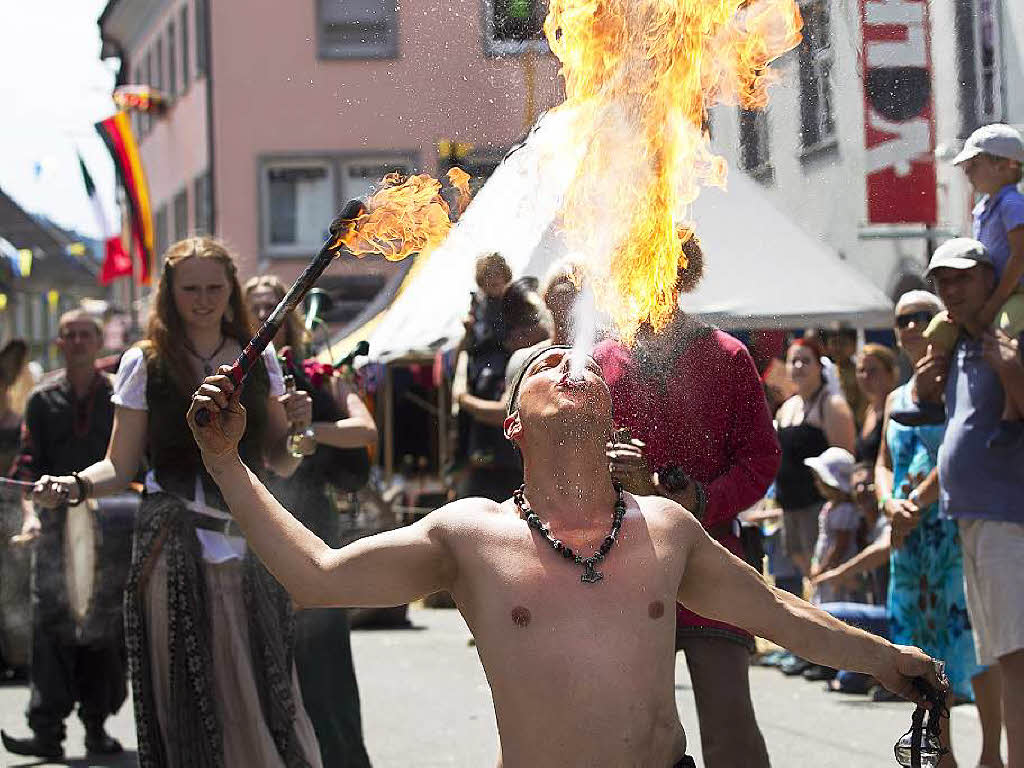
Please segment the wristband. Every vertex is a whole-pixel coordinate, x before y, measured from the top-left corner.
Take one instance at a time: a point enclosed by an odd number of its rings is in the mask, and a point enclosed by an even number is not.
[[[88,498],[92,489],[92,483],[88,478],[84,478],[77,472],[73,472],[72,475],[76,484],[78,492],[78,497],[75,503],[80,504]]]

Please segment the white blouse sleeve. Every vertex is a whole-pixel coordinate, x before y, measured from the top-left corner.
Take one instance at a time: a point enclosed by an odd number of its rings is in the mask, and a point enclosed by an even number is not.
[[[269,379],[270,395],[275,397],[284,394],[285,390],[283,378],[283,373],[279,363],[275,349],[271,342],[264,350],[262,354],[263,360],[267,370]]]
[[[111,400],[115,405],[135,410],[149,410],[146,398],[147,378],[147,370],[143,350],[137,347],[132,347],[124,353],[121,359],[115,380],[114,389]]]

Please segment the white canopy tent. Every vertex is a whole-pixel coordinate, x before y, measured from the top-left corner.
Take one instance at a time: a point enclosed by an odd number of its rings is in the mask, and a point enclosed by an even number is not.
[[[705,277],[698,291],[682,296],[681,307],[723,328],[794,328],[842,323],[854,327],[879,327],[891,324],[893,304],[877,286],[777,210],[754,181],[740,172],[730,174],[727,190],[704,189],[691,213],[706,254]],[[566,253],[551,212],[556,211],[559,180],[540,185],[542,159],[527,150],[511,153],[482,188],[446,241],[422,262],[369,335],[371,359],[380,362],[430,353],[458,342],[463,335],[463,321],[474,285],[474,261],[479,254],[500,250],[516,275],[543,275],[551,264]]]

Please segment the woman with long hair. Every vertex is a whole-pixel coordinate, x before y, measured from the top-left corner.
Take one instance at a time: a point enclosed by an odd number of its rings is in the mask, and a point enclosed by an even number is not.
[[[377,441],[376,423],[346,375],[335,375],[332,366],[313,360],[305,361],[307,339],[301,311],[291,313],[273,341],[285,353],[284,369],[295,377],[297,388],[310,394],[313,406],[311,432],[306,434],[313,450],[291,477],[269,476],[266,484],[282,505],[329,546],[341,547],[339,514],[328,486],[340,492],[353,490],[348,479],[366,468],[366,447]],[[338,607],[300,610],[296,617],[295,661],[303,697],[317,736],[324,765],[342,768],[368,768],[369,760],[363,740],[358,689],[351,652],[347,611]],[[245,303],[256,319],[263,322],[285,295],[287,287],[274,275],[259,275],[248,280],[244,288]]]
[[[143,768],[253,766],[321,766],[314,731],[302,703],[292,661],[293,612],[286,593],[248,549],[215,484],[205,469],[185,419],[191,395],[203,378],[236,357],[253,333],[233,258],[223,243],[209,237],[192,237],[169,247],[154,295],[145,340],[122,356],[112,399],[116,407],[112,432],[105,459],[73,475],[41,478],[34,491],[35,502],[48,505],[118,492],[134,479],[144,457],[148,459],[144,499],[136,523],[132,565],[125,596],[125,633],[132,677],[139,763]],[[250,419],[240,447],[250,466],[288,476],[299,464],[285,446],[291,423],[308,424],[311,416],[310,398],[302,394],[285,395],[280,369],[271,346],[251,369],[242,399]]]
[[[777,414],[778,436],[782,453],[781,463],[776,480],[776,498],[783,511],[783,542],[785,551],[804,576],[809,574],[811,557],[818,536],[818,514],[824,501],[815,488],[813,474],[803,461],[817,456],[833,445],[853,452],[856,432],[851,411],[842,395],[830,392],[824,380],[821,349],[815,340],[801,338],[793,342],[787,351],[786,364],[788,376],[797,387],[797,392],[781,405]]]
[[[982,752],[978,764],[984,766],[1000,766],[1001,703],[998,670],[981,668],[977,663],[964,589],[963,558],[957,521],[940,517],[938,506],[937,456],[945,431],[944,425],[907,427],[889,418],[892,410],[911,407],[913,380],[893,390],[887,399],[884,420],[884,437],[875,468],[875,488],[879,504],[892,523],[888,608],[890,640],[895,643],[916,645],[937,659],[945,660],[952,700],[975,698],[982,726]],[[895,311],[895,330],[899,347],[913,366],[928,353],[923,332],[933,317],[945,308],[936,295],[917,289],[906,293],[898,300]],[[945,723],[941,731],[948,747],[949,726]],[[956,764],[949,755],[942,766]]]
[[[874,466],[882,441],[883,418],[886,399],[895,387],[898,379],[898,369],[896,356],[890,348],[877,343],[868,343],[863,348],[856,358],[856,373],[857,385],[865,401],[864,417],[857,435],[854,454],[857,462],[868,462]]]

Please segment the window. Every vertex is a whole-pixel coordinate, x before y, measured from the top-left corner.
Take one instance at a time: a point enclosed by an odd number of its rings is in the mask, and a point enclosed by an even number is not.
[[[163,91],[165,86],[164,73],[163,38],[157,38],[153,52],[155,60],[155,64],[153,72],[153,85],[158,91]]]
[[[178,93],[177,80],[178,82],[177,55],[177,48],[176,27],[173,19],[168,23],[167,34],[167,46],[168,84],[167,88],[169,97],[173,99]]]
[[[517,54],[529,49],[544,51],[548,50],[543,30],[543,25],[548,9],[547,0],[484,0],[484,10],[487,26],[487,39],[486,52],[493,55]]]
[[[144,57],[143,64],[143,83],[152,87],[152,57],[150,52]],[[144,112],[141,117],[141,135],[145,135],[149,132],[151,124],[151,118],[149,114]]]
[[[329,225],[334,215],[333,174],[331,164],[326,161],[297,161],[269,165],[262,171],[265,202],[264,218],[264,242],[271,252],[283,253],[308,252],[317,250],[326,237]]]
[[[194,231],[198,234],[211,234],[211,209],[209,172],[202,174],[195,179],[193,186],[193,207]]]
[[[194,14],[196,46],[196,72],[197,76],[206,74],[207,69],[207,54],[208,50],[207,39],[208,32],[207,25],[207,0],[195,0],[195,10]]]
[[[978,0],[976,18],[976,66],[978,74],[978,115],[980,124],[998,122],[1004,119],[1001,49],[999,27],[999,12],[997,0]]]
[[[324,58],[392,58],[398,56],[397,26],[398,28],[396,0],[318,0],[317,7],[318,41],[319,57]]]
[[[188,236],[189,229],[188,224],[188,215],[187,192],[186,188],[182,188],[173,198],[174,232],[175,241],[181,240]]]
[[[187,3],[181,8],[180,22],[181,34],[182,94],[188,89],[191,74],[191,50],[189,44],[188,5]]]
[[[318,249],[328,234],[328,226],[342,204],[350,198],[367,196],[374,190],[383,176],[392,172],[408,172],[412,165],[406,157],[391,158],[376,156],[361,158],[341,158],[326,156],[318,158],[286,158],[265,161],[261,173],[261,226],[263,246],[268,256],[307,256]]]
[[[834,137],[835,131],[831,82],[831,68],[833,64],[833,55],[830,38],[829,0],[807,0],[800,5],[804,21],[803,37],[798,50],[799,64],[801,132],[801,144],[806,149],[813,149]]]
[[[164,255],[170,244],[168,238],[169,234],[168,221],[168,209],[166,204],[159,207],[156,211],[154,218],[154,236],[155,258],[157,268],[162,267]]]
[[[767,115],[764,110],[753,110],[739,109],[740,162],[741,168],[756,175],[760,171],[770,170],[769,136]]]

